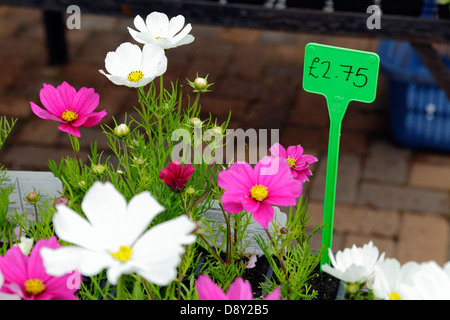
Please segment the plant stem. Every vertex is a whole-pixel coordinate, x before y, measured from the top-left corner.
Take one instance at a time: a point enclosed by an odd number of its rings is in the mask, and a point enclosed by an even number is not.
[[[231,241],[231,231],[230,218],[229,214],[227,214],[222,205],[221,203],[220,205],[221,209],[223,213],[226,222],[227,228],[227,235],[226,254],[226,260],[227,264],[230,264],[231,262],[231,246],[232,248]]]
[[[80,172],[81,175],[82,173],[82,166],[80,152],[80,147],[79,143],[78,138],[68,133],[70,141],[76,157]]]
[[[160,100],[160,107],[162,107],[163,103],[164,86],[163,81],[163,75],[161,75],[160,78],[160,98],[159,96]]]
[[[181,115],[182,103],[182,88],[184,87],[180,86],[180,91],[179,93],[177,114],[177,119],[180,119]]]
[[[196,98],[193,105],[192,115],[195,117],[197,112],[199,99],[200,97],[200,93],[198,92],[196,96]]]
[[[152,292],[152,289],[151,289],[149,284],[147,280],[143,278],[142,281],[146,287],[149,294],[151,298],[151,300],[155,300],[155,298]]]
[[[125,300],[125,296],[124,279],[125,275],[121,275],[119,278],[116,290],[117,290],[116,297],[117,300]]]
[[[288,274],[283,259],[283,251],[285,250],[280,250],[280,252],[276,255],[280,262],[280,264],[285,274],[285,278],[288,283],[289,279]],[[268,237],[271,242],[274,249],[274,250],[276,249],[274,240],[273,239],[268,229],[264,229]]]
[[[36,203],[33,203],[34,209],[35,209],[35,213],[36,223],[39,224],[38,213],[37,207]]]

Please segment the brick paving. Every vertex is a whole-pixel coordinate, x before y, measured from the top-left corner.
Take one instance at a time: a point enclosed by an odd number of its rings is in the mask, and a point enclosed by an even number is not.
[[[344,119],[342,129],[334,228],[333,249],[338,250],[354,244],[361,245],[371,240],[390,257],[395,257],[402,262],[434,260],[441,264],[449,260],[450,166],[450,154],[429,150],[410,150],[396,144],[390,135],[387,77],[381,73],[376,102],[369,104],[351,102]],[[280,129],[280,143],[287,145],[301,144],[307,153],[316,155],[320,161],[312,167],[314,175],[306,185],[304,193],[309,199],[309,212],[313,214],[312,224],[322,220],[325,182],[328,134],[328,116],[325,101],[322,96],[306,93],[301,88],[303,49],[309,41],[363,50],[376,51],[377,40],[229,28],[194,25],[192,33],[196,38],[195,43],[167,51],[169,63],[165,81],[193,79],[197,72],[201,75],[209,74],[209,80],[215,84],[213,91],[201,99],[203,111],[217,117],[222,122],[232,110],[231,128]],[[30,110],[29,101],[38,101],[38,94],[43,82],[56,85],[65,80],[78,88],[83,86],[92,87],[101,95],[100,108],[105,108],[110,115],[120,118],[137,103],[133,90],[113,85],[97,71],[103,69],[106,53],[113,50],[124,41],[134,42],[125,27],[133,25],[132,18],[119,18],[82,15],[81,30],[66,30],[71,62],[62,66],[48,66],[41,14],[38,10],[0,6],[0,115],[19,118],[18,123],[0,155],[0,162],[11,170],[47,170],[46,163],[48,159],[58,159],[71,153],[67,136],[56,129],[56,124],[36,118]],[[90,141],[97,140],[100,149],[107,149],[107,141],[98,128],[82,128],[81,147],[88,151]],[[314,244],[320,244],[320,234],[313,238]],[[112,124],[109,116],[102,124]]]

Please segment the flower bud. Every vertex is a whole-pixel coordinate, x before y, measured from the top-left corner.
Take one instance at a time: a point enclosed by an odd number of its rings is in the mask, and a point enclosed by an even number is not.
[[[94,174],[101,175],[105,172],[106,169],[105,166],[104,166],[100,164],[96,165],[92,165],[92,170]]]
[[[280,230],[281,234],[287,234],[288,232],[288,228],[284,227],[283,226]]]
[[[34,204],[38,202],[41,198],[40,194],[35,191],[34,191],[30,193],[26,196],[26,201],[29,203]]]
[[[208,83],[206,79],[201,77],[197,77],[194,81],[194,85],[196,89],[201,90],[205,89],[207,87]]]
[[[128,135],[130,133],[130,129],[127,125],[122,123],[114,128],[114,133],[119,137],[124,137]]]
[[[139,165],[143,165],[145,162],[146,161],[142,158],[135,158],[134,160],[135,164],[141,166]]]
[[[195,194],[195,189],[192,187],[187,187],[185,190],[186,194],[191,195]]]
[[[216,126],[212,128],[212,130],[215,134],[219,135],[223,134],[223,130],[222,127],[218,126]]]
[[[357,283],[348,283],[345,288],[346,292],[348,292],[350,294],[355,294],[359,291],[360,287]]]
[[[202,122],[201,121],[199,118],[194,117],[190,119],[190,124],[194,126],[200,126]]]
[[[69,201],[65,196],[61,196],[56,198],[55,199],[53,203],[53,206],[56,208],[57,205],[66,205],[66,207],[69,203]]]

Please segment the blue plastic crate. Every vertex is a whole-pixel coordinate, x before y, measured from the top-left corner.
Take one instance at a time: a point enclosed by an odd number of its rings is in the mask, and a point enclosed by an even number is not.
[[[393,136],[398,143],[408,148],[429,148],[443,150],[450,150],[450,103],[445,94],[435,83],[429,71],[422,63],[420,59],[410,44],[406,42],[386,41],[381,41],[378,51],[382,70],[389,78],[390,123]],[[450,57],[442,56],[445,62],[450,69]]]

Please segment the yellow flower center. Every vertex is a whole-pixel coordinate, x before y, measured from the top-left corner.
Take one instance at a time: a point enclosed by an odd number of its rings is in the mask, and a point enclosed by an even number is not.
[[[138,82],[143,78],[144,74],[143,75],[142,71],[134,71],[129,73],[128,77],[127,77],[130,82]]]
[[[293,168],[294,167],[296,163],[296,159],[291,157],[288,157],[287,160],[287,162],[290,168]]]
[[[261,201],[267,198],[268,194],[268,191],[266,187],[262,185],[256,185],[252,187],[250,191],[251,193],[251,197],[256,200],[259,201]]]
[[[400,296],[397,292],[394,292],[390,294],[389,299],[390,300],[402,300]]]
[[[41,293],[45,290],[45,286],[41,280],[39,279],[30,279],[25,282],[25,288],[26,292],[35,296],[36,296]]]
[[[114,253],[111,253],[111,254],[114,258],[119,260],[123,262],[127,261],[130,258],[132,253],[132,249],[130,247],[126,246],[121,246],[118,252]]]
[[[71,122],[77,119],[78,118],[78,114],[72,110],[68,109],[62,115],[62,119],[68,122]]]

